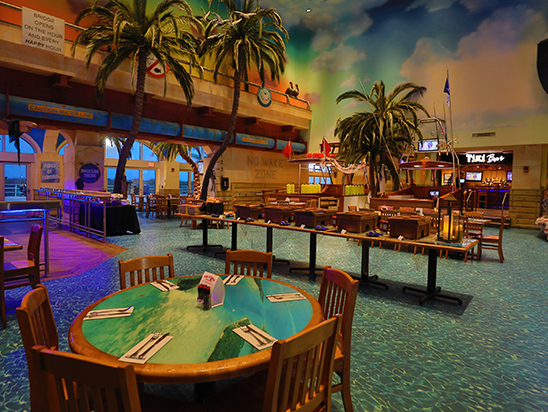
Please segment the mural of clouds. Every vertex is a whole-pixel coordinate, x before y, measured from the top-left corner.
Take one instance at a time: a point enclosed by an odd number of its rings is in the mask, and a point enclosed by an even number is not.
[[[343,70],[349,70],[356,62],[364,61],[366,57],[365,53],[359,51],[350,46],[346,46],[340,43],[336,48],[323,52],[312,61],[310,67],[314,71],[318,71],[325,70],[330,73],[332,73]]]
[[[414,53],[402,66],[401,75],[428,88],[427,107],[437,103],[440,108],[444,100],[443,87],[448,66],[450,71],[452,107],[457,129],[478,130],[502,126],[504,116],[514,116],[518,113],[532,113],[547,105],[546,98],[541,90],[536,71],[536,43],[545,36],[548,30],[548,25],[541,13],[539,13],[522,5],[498,10],[478,25],[477,30],[460,39],[457,49],[452,55],[436,41],[429,39],[420,39],[417,43]],[[492,111],[492,107],[497,107],[499,117],[495,116]]]
[[[408,10],[421,7],[425,7],[428,12],[434,12],[450,8],[455,4],[459,4],[464,6],[470,11],[474,12],[488,7],[493,4],[493,0],[415,0],[408,8]]]

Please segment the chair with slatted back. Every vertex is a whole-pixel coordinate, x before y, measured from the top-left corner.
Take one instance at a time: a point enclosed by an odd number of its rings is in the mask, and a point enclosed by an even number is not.
[[[55,412],[67,411],[74,412],[87,412],[92,410],[106,412],[154,412],[159,411],[166,412],[170,411],[205,412],[204,406],[150,394],[139,393],[136,377],[133,365],[108,362],[80,355],[49,349],[43,346],[35,346],[31,349],[36,377],[41,389],[38,398],[40,411]]]
[[[50,349],[58,349],[58,334],[47,289],[44,285],[40,284],[37,287],[29,292],[24,296],[20,306],[16,309],[16,313],[27,361],[28,368],[31,403],[31,410],[35,412],[40,410],[39,392],[41,388],[34,373],[32,347],[36,345],[41,345]]]
[[[27,259],[19,261],[7,261],[2,253],[2,272],[0,276],[0,293],[2,316],[2,323],[4,328],[7,328],[5,298],[5,290],[28,286],[34,287],[40,283],[40,250],[43,228],[38,225],[32,225],[27,250]]]
[[[166,219],[169,213],[168,200],[166,196],[161,195],[157,195],[155,196],[156,206],[156,218],[165,219]]]
[[[124,261],[119,261],[120,287],[122,290],[128,287],[167,278],[175,276],[174,273],[173,255],[169,254],[167,255],[159,255],[139,257]],[[126,278],[129,276],[129,284],[128,286]]]
[[[349,412],[353,411],[352,398],[351,400],[350,373],[352,325],[359,284],[359,282],[343,271],[326,266],[324,270],[321,283],[319,296],[318,300],[323,310],[324,320],[338,314],[342,314],[342,324],[335,357],[335,364],[334,369],[341,379],[339,383],[333,386],[333,392],[337,392],[342,391],[342,395],[345,411]]]
[[[226,251],[225,270],[225,274],[232,274],[265,277],[271,280],[272,272],[272,252],[263,252],[251,250],[241,250],[231,251],[230,249]]]
[[[341,325],[341,316],[338,315],[284,340],[280,340],[274,343],[269,364],[267,370],[250,376],[206,398],[204,404],[209,412],[267,412],[290,411],[331,411],[331,405],[333,362],[336,347]]]
[[[502,247],[503,231],[506,218],[507,217],[503,216],[501,222],[499,229],[499,236],[489,235],[483,235],[480,241],[481,246],[480,246],[482,250],[488,249],[489,250],[497,250],[499,255],[500,262],[504,264],[504,257]]]
[[[41,387],[40,396],[41,409],[53,412],[69,411],[74,412],[97,410],[107,412],[114,411],[141,412],[141,408],[136,377],[133,365],[124,365],[108,363],[103,361],[79,355],[48,349],[42,346],[34,346],[32,350],[33,362],[36,372],[38,383]]]
[[[146,200],[146,215],[147,219],[149,217],[151,213],[157,213],[156,197],[153,195],[147,195]]]

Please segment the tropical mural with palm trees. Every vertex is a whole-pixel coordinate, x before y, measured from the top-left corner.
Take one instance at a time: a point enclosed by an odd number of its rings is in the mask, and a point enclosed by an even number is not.
[[[323,137],[333,141],[337,121],[362,110],[358,101],[349,100],[337,105],[336,97],[349,90],[369,91],[375,81],[382,80],[389,90],[402,82],[412,82],[428,88],[421,102],[431,113],[443,118],[452,110],[456,145],[464,147],[481,147],[514,145],[518,136],[522,145],[548,141],[544,131],[548,129],[548,97],[541,87],[536,68],[537,44],[548,37],[548,2],[541,0],[514,1],[502,0],[261,0],[260,7],[274,7],[280,15],[289,34],[286,50],[286,67],[279,83],[267,82],[268,87],[284,92],[290,81],[299,85],[299,97],[310,101],[313,114],[309,135],[311,151],[317,151]],[[12,4],[27,6],[74,22],[78,13],[90,4],[88,0],[10,0]],[[227,19],[226,7],[222,3],[203,0],[189,0],[195,15],[210,9]],[[451,107],[447,107],[444,86],[449,74]],[[484,132],[495,132],[496,137],[475,137]],[[148,7],[154,9],[161,0],[149,0]],[[259,83],[259,77],[251,72],[250,79]]]

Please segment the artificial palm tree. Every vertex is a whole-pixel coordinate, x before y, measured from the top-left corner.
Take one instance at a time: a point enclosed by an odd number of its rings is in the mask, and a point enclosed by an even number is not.
[[[76,24],[89,15],[99,18],[95,24],[80,33],[73,44],[72,53],[75,54],[76,46],[80,44],[86,45],[85,56],[87,69],[90,65],[93,58],[98,53],[104,56],[98,69],[95,81],[97,95],[101,99],[104,94],[107,81],[111,74],[128,58],[131,62],[132,88],[135,82],[135,102],[131,129],[120,154],[114,184],[114,193],[121,193],[121,184],[130,150],[138,135],[143,109],[147,62],[147,57],[153,56],[164,70],[168,67],[180,85],[190,106],[194,93],[193,81],[190,75],[177,57],[182,57],[194,64],[197,39],[191,33],[194,22],[191,8],[185,0],[163,0],[151,14],[147,14],[147,0],[108,0],[104,6],[98,6],[98,0],[93,0],[91,7],[81,11],[77,17]],[[164,95],[167,85],[167,80],[164,76]]]
[[[225,151],[235,132],[240,98],[242,81],[247,81],[250,72],[253,68],[257,69],[262,85],[264,85],[266,71],[269,70],[269,77],[274,81],[279,81],[280,75],[285,69],[285,42],[288,38],[287,30],[283,27],[281,18],[274,8],[261,8],[258,0],[244,0],[240,11],[233,0],[222,0],[226,5],[229,14],[228,19],[224,20],[214,13],[208,12],[204,17],[204,40],[200,47],[200,53],[202,57],[213,56],[214,62],[214,79],[216,80],[220,68],[227,63],[233,71],[233,98],[230,121],[227,134],[221,145],[212,156],[203,178],[201,199],[206,200],[207,196],[207,190],[216,162]]]
[[[346,99],[352,99],[369,104],[369,110],[357,113],[338,121],[335,132],[340,141],[340,151],[339,158],[350,164],[368,162],[369,168],[369,179],[370,191],[374,197],[377,193],[377,181],[383,167],[387,167],[395,182],[395,186],[399,188],[399,178],[397,166],[397,161],[406,145],[412,143],[414,135],[422,141],[419,119],[417,113],[422,112],[428,117],[428,112],[421,104],[415,101],[418,95],[422,96],[427,89],[412,82],[405,82],[398,85],[387,95],[383,81],[377,81],[373,85],[369,94],[356,90],[349,91],[340,95],[335,102],[339,103]]]
[[[148,146],[150,147],[152,151],[162,158],[170,161],[175,159],[178,154],[189,164],[193,173],[193,198],[198,199],[200,195],[200,179],[198,166],[191,157],[192,146],[167,142],[149,142]]]

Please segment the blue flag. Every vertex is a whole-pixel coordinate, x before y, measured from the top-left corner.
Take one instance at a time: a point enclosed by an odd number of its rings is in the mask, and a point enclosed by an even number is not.
[[[446,103],[447,106],[450,106],[450,92],[449,79],[447,76],[444,88],[444,93],[446,93],[447,94]]]

